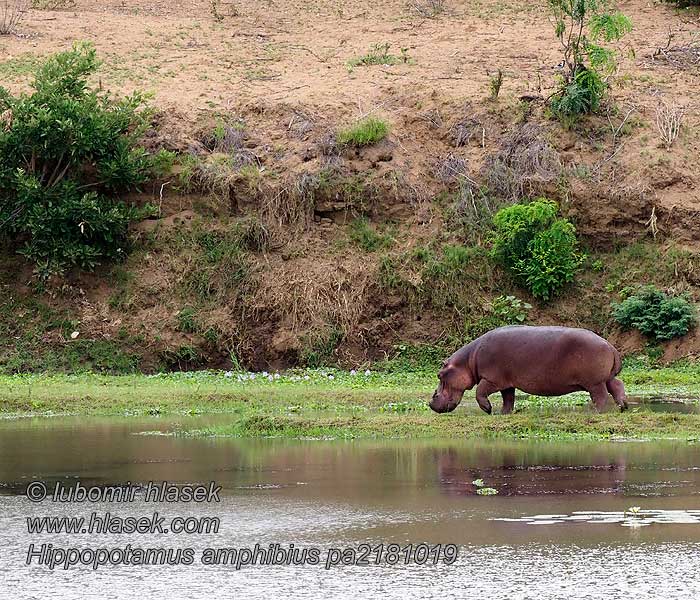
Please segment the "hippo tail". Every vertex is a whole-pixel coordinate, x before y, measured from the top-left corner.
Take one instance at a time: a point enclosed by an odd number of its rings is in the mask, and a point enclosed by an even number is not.
[[[622,364],[621,357],[619,351],[615,347],[611,345],[611,348],[613,352],[613,365],[611,373],[611,379],[619,374],[622,369]]]

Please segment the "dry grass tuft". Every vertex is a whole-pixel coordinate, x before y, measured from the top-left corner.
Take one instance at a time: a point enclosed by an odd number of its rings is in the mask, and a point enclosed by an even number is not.
[[[562,172],[562,164],[558,153],[545,138],[542,128],[534,123],[525,123],[515,129],[503,139],[498,151],[487,158],[482,169],[482,174],[490,191],[496,195],[514,200],[537,193],[543,184],[555,181]]]
[[[425,121],[431,129],[440,129],[443,125],[443,119],[439,109],[435,108],[427,110],[419,115],[419,119]]]
[[[326,159],[326,163],[331,164],[339,161],[341,150],[334,131],[328,131],[323,135],[321,136],[317,143],[317,148],[321,155]]]
[[[678,137],[683,124],[684,114],[684,109],[678,105],[661,102],[656,109],[656,123],[662,141],[666,149],[669,149]]]
[[[312,117],[304,112],[296,110],[292,116],[287,126],[287,128],[291,135],[296,138],[302,140],[307,139],[308,136],[314,128],[314,121]]]
[[[433,18],[445,11],[445,0],[412,0],[411,5],[412,9],[421,16],[427,18]]]
[[[435,168],[435,172],[439,180],[447,184],[467,178],[468,180],[468,165],[465,159],[457,155],[451,153],[444,157],[438,159]]]
[[[316,197],[320,184],[319,175],[303,173],[281,187],[275,194],[267,194],[261,207],[262,216],[265,222],[276,228],[306,228],[313,220]]]
[[[452,128],[450,132],[454,146],[458,147],[467,146],[473,138],[481,145],[485,135],[485,129],[480,121],[474,118],[470,117],[457,122]]]
[[[251,299],[251,308],[267,315],[271,309],[285,327],[296,333],[314,330],[324,330],[330,325],[337,327],[346,335],[351,334],[357,327],[369,303],[374,284],[377,278],[376,267],[364,261],[346,260],[340,263],[332,257],[313,263],[304,260],[302,268],[294,261],[278,263],[263,272],[255,294]]]
[[[678,69],[693,70],[700,68],[700,43],[694,40],[684,44],[671,46],[671,42],[675,36],[672,32],[669,36],[666,46],[662,48],[658,48],[651,57],[654,61],[658,60]]]

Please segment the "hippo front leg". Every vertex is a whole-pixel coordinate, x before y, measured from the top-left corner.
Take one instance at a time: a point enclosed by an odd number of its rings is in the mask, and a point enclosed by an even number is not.
[[[476,399],[479,406],[482,410],[488,414],[492,414],[492,406],[488,398],[489,395],[499,390],[498,386],[495,385],[487,380],[483,379],[479,382],[476,391]]]

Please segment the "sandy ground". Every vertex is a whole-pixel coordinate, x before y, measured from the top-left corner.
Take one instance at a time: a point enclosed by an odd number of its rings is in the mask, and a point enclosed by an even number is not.
[[[1,60],[17,63],[20,76],[5,67],[2,78],[9,82],[22,77],[21,66],[27,54],[42,55],[70,46],[74,40],[93,40],[105,64],[102,74],[104,84],[116,90],[147,89],[155,92],[157,102],[190,111],[243,105],[260,100],[309,104],[353,114],[370,110],[409,90],[423,95],[478,100],[488,93],[489,74],[504,70],[503,96],[517,96],[551,88],[560,56],[544,2],[485,0],[471,2],[446,0],[446,12],[433,19],[422,18],[406,0],[384,2],[326,1],[307,2],[283,0],[260,2],[242,0],[221,6],[224,13],[238,12],[217,23],[211,16],[208,1],[79,1],[74,9],[62,11],[30,11],[20,29],[20,35],[0,38]],[[654,50],[667,44],[669,31],[677,33],[677,41],[700,27],[697,23],[681,21],[671,8],[637,0],[619,5],[633,19],[635,30],[625,41],[624,50],[634,49],[634,58],[627,51],[619,69],[632,83],[615,92],[622,98],[642,102],[664,94],[681,103],[689,102],[694,78],[651,61]],[[347,62],[366,53],[373,44],[390,43],[390,52],[398,56],[404,47],[410,58],[409,64],[348,69]]]

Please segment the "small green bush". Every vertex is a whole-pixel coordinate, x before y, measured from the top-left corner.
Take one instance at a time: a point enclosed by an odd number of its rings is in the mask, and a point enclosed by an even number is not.
[[[178,325],[179,330],[185,333],[194,333],[198,331],[197,312],[193,307],[187,306],[181,309],[177,315]]]
[[[465,334],[467,338],[476,338],[493,329],[504,326],[524,324],[532,307],[529,303],[523,301],[512,295],[506,296],[500,295],[489,303],[487,314],[477,319],[474,319],[465,323]]]
[[[581,66],[576,75],[567,83],[562,84],[559,91],[552,99],[550,104],[552,111],[569,129],[580,116],[598,111],[607,87],[602,77],[596,72]]]
[[[410,59],[408,55],[408,48],[401,48],[401,55],[397,56],[389,53],[390,43],[378,43],[371,46],[367,54],[356,58],[351,59],[348,63],[348,68],[352,70],[355,67],[361,66],[384,65],[392,65],[402,63],[408,63]]]
[[[518,283],[525,286],[535,297],[546,300],[558,294],[564,286],[572,281],[583,260],[579,251],[574,225],[565,219],[557,218],[557,205],[553,201],[541,198],[526,204],[518,204],[501,209],[494,217],[495,230],[492,256],[509,271]]]
[[[349,127],[338,132],[337,137],[338,143],[342,145],[350,145],[358,147],[366,146],[374,144],[385,138],[389,132],[389,127],[385,121],[374,117],[366,117]]]
[[[392,372],[398,372],[405,371],[409,372],[422,371],[438,371],[444,358],[452,353],[453,348],[442,344],[438,345],[420,343],[416,344],[406,343],[397,344],[393,346],[393,351],[387,359],[374,364],[373,368],[379,371]]]
[[[493,300],[490,305],[490,309],[493,316],[500,321],[499,325],[520,324],[525,322],[529,312],[532,307],[529,303],[523,301],[516,297],[511,295],[505,296],[501,295]]]
[[[239,228],[234,228],[229,231],[214,231],[194,230],[183,240],[184,248],[189,264],[182,281],[186,294],[193,294],[202,301],[221,301],[231,294],[242,293],[251,275],[251,265]]]
[[[637,329],[643,334],[658,341],[664,341],[685,335],[696,323],[696,308],[689,300],[687,296],[671,296],[652,286],[643,288],[620,303],[613,303],[613,318],[625,329]]]
[[[616,69],[616,52],[604,45],[619,40],[633,29],[629,18],[619,12],[613,12],[606,0],[548,0],[549,6],[557,37],[563,50],[562,72],[558,90],[549,103],[553,113],[564,122],[565,126],[572,126],[580,116],[597,111],[608,86],[606,80]]]
[[[118,200],[119,193],[137,188],[150,177],[152,161],[136,143],[146,124],[145,98],[138,94],[118,100],[89,87],[87,80],[98,67],[95,49],[88,43],[74,45],[73,50],[51,56],[36,70],[32,93],[14,96],[0,86],[0,210],[0,235],[36,264],[38,273],[45,275],[72,267],[91,269],[104,260],[123,257],[127,249],[127,230],[129,223],[151,209],[138,210]]]

